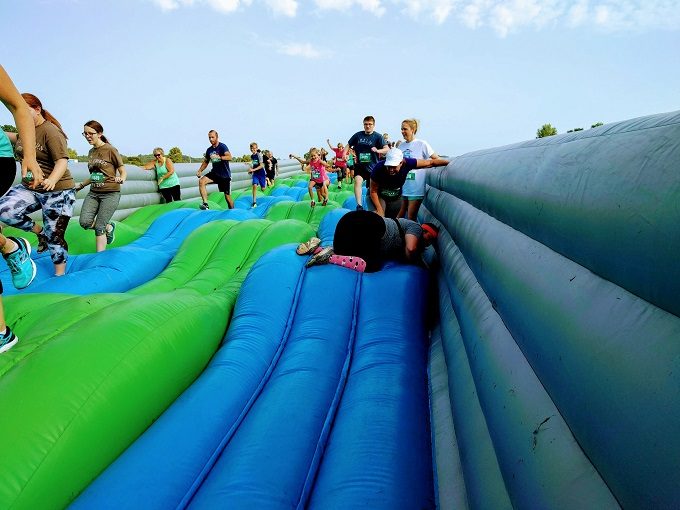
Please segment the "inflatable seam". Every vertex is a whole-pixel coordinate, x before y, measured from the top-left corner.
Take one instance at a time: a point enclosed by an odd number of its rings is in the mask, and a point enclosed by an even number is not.
[[[333,423],[337,414],[347,381],[349,375],[356,337],[357,328],[358,306],[360,299],[362,277],[360,275],[357,279],[352,317],[352,322],[346,356],[333,400],[330,406],[318,440],[312,461],[306,477],[297,507],[298,510],[302,510],[307,507],[308,502],[325,449],[329,438]]]
[[[181,509],[187,508],[193,498],[211,471],[218,459],[245,418],[257,399],[261,394],[266,384],[269,380],[281,356],[289,338],[294,323],[293,319],[295,314],[300,297],[301,290],[304,279],[305,271],[302,271],[298,279],[293,299],[291,305],[285,329],[277,350],[271,362],[260,383],[233,424],[222,439],[189,489],[176,508]]]

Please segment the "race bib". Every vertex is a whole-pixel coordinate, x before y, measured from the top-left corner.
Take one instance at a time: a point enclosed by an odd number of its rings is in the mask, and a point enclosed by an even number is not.
[[[27,171],[27,172],[26,176],[22,179],[24,183],[28,184],[29,183],[33,180],[33,175],[31,171]]]
[[[407,175],[406,180],[415,180],[416,178],[416,173],[413,171],[409,171]]]
[[[219,154],[215,153],[211,153],[210,160],[211,158],[211,162],[215,163],[220,161],[220,157]]]
[[[320,179],[321,175],[319,171],[313,170],[312,169],[311,175],[312,179]]]
[[[91,184],[92,182],[92,187],[102,187],[104,184],[105,180],[105,176],[103,173],[99,172],[93,172],[90,174]]]
[[[371,161],[371,154],[369,153],[360,153],[359,156],[359,162],[362,163],[370,163]]]
[[[382,189],[380,192],[381,196],[392,199],[401,196],[401,188],[399,189]]]

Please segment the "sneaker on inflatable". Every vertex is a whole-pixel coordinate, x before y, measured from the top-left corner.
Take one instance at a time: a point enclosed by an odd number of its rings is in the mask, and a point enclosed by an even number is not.
[[[18,246],[17,250],[4,256],[10,271],[13,284],[17,289],[22,289],[28,287],[35,277],[36,273],[36,266],[30,255],[31,251],[31,247],[27,240],[23,238],[18,238],[10,237]]]

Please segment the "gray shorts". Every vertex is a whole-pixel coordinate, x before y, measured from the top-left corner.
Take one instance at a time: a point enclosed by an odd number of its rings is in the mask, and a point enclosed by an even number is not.
[[[110,221],[119,204],[121,192],[97,192],[89,191],[83,202],[79,219],[81,227],[85,229],[94,229],[96,237],[106,234],[106,226]]]

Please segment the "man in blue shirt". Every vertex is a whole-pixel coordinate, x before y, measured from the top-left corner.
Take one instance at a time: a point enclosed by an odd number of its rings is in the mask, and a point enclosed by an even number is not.
[[[216,183],[219,190],[223,192],[229,209],[234,209],[234,203],[231,197],[231,173],[229,163],[232,157],[227,146],[223,143],[219,142],[218,133],[214,130],[210,130],[208,136],[211,146],[206,150],[203,161],[197,172],[197,176],[199,179],[199,189],[202,199],[202,203],[200,209],[204,210],[208,209],[206,184]],[[213,164],[209,173],[203,176],[200,175],[207,166],[209,161]]]
[[[371,174],[369,194],[367,201],[368,210],[377,212],[381,217],[396,218],[400,209],[402,188],[410,171],[417,168],[424,168],[446,166],[449,162],[444,159],[422,159],[404,158],[402,150],[393,147],[386,154],[385,159],[378,162],[373,168]]]
[[[371,116],[366,116],[363,121],[364,130],[356,133],[350,138],[347,145],[356,152],[356,157],[354,171],[354,192],[357,203],[357,210],[363,209],[362,204],[362,196],[361,189],[363,181],[366,180],[367,189],[369,185],[372,167],[378,162],[378,154],[371,149],[381,149],[386,145],[381,134],[374,132],[375,124],[375,119]]]

